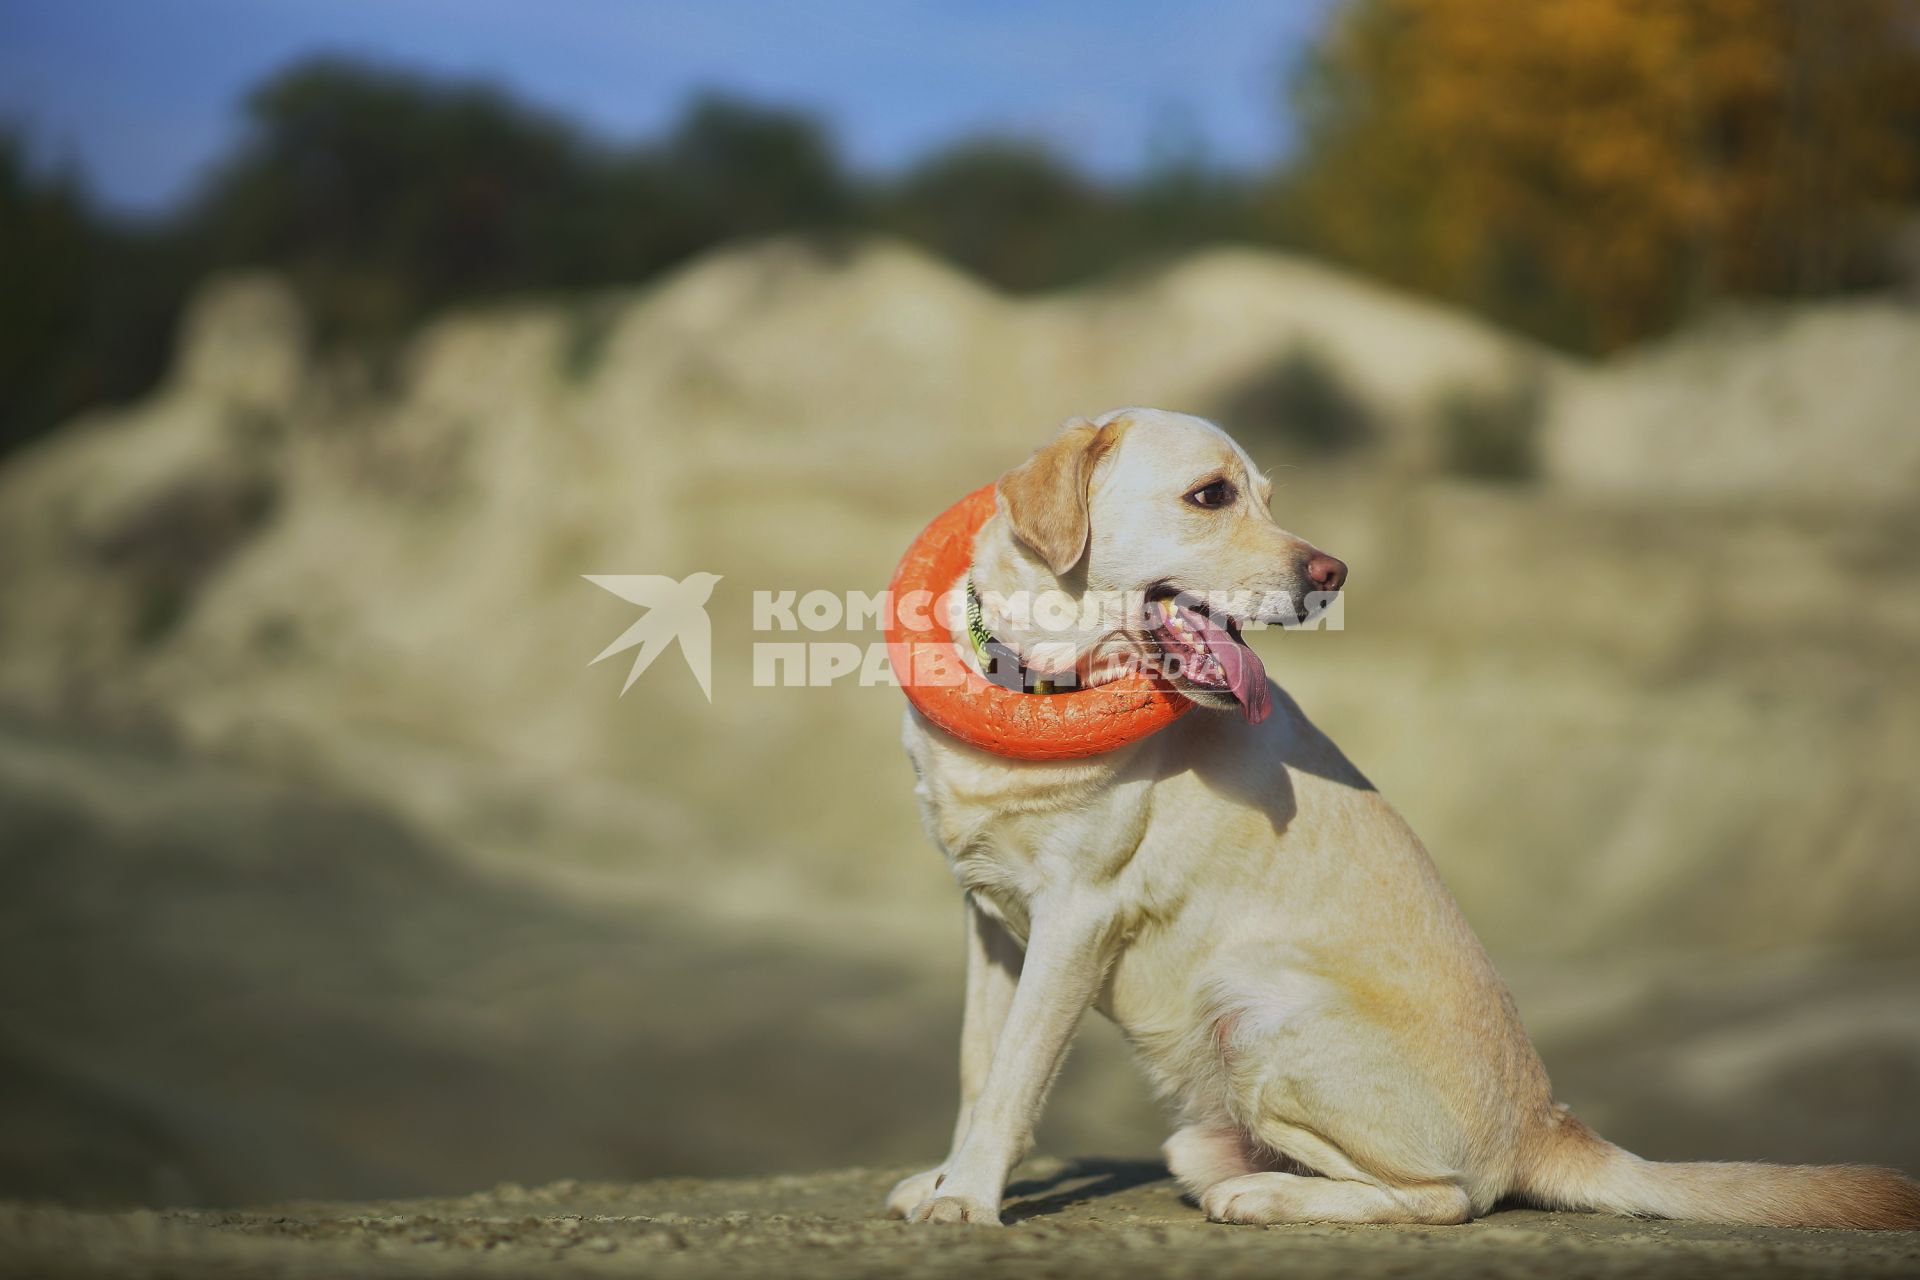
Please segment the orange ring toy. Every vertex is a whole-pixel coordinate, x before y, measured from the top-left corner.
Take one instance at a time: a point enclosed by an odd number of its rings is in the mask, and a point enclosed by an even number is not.
[[[911,704],[937,726],[969,745],[1006,757],[1036,761],[1074,759],[1103,753],[1139,741],[1191,710],[1192,702],[1159,677],[1137,671],[1093,688],[1050,694],[1033,694],[1001,688],[966,665],[931,603],[953,589],[970,567],[973,535],[996,511],[995,485],[989,484],[964,497],[925,528],[904,554],[890,585],[886,635],[890,662]]]

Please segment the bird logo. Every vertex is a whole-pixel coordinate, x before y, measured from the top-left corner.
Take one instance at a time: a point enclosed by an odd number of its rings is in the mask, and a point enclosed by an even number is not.
[[[670,643],[676,640],[709,703],[711,699],[711,624],[704,607],[722,576],[698,571],[679,581],[663,575],[583,575],[587,580],[629,602],[648,610],[588,664],[593,665],[615,654],[639,646],[621,692],[622,696]]]

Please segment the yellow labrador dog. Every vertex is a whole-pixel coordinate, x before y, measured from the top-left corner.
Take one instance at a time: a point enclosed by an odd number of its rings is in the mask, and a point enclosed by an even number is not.
[[[1646,1162],[1599,1138],[1551,1098],[1547,1077],[1502,982],[1410,828],[1343,755],[1267,677],[1238,625],[1298,620],[1301,600],[1342,586],[1346,566],[1273,523],[1268,482],[1226,433],[1196,417],[1135,408],[1074,424],[999,481],[997,512],[976,535],[970,581],[980,612],[955,634],[963,654],[984,631],[1034,675],[1099,682],[1117,654],[1178,659],[1181,688],[1202,707],[1135,745],[1078,761],[1027,764],[971,749],[909,710],[905,731],[925,823],[965,892],[970,925],[958,1124],[947,1161],[894,1187],[887,1209],[917,1222],[997,1223],[1006,1178],[1028,1151],[1037,1114],[1083,1011],[1095,1006],[1121,1027],[1182,1124],[1163,1149],[1172,1172],[1214,1221],[1459,1224],[1510,1196],[1540,1206],[1739,1223],[1891,1228],[1920,1226],[1920,1187],[1889,1169]],[[1003,605],[1029,592],[1144,601],[1138,612],[1092,610],[1046,629]],[[1258,601],[1239,617],[1192,596]]]

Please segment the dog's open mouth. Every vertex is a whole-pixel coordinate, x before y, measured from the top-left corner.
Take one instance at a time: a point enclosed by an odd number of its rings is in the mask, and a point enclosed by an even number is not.
[[[1244,640],[1234,619],[1223,616],[1217,619],[1199,597],[1170,588],[1147,601],[1147,625],[1169,659],[1167,673],[1199,689],[1230,694],[1249,723],[1260,723],[1271,711],[1264,665]]]

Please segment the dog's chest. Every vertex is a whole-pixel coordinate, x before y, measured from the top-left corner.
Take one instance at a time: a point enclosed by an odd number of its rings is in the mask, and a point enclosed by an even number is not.
[[[946,857],[958,882],[1022,937],[1031,900],[1055,889],[1090,886],[1122,875],[1146,828],[1150,790],[1144,782],[1123,782],[1116,758],[1039,764],[1001,759],[959,746],[910,712],[904,737],[917,774],[916,794],[929,835]]]

